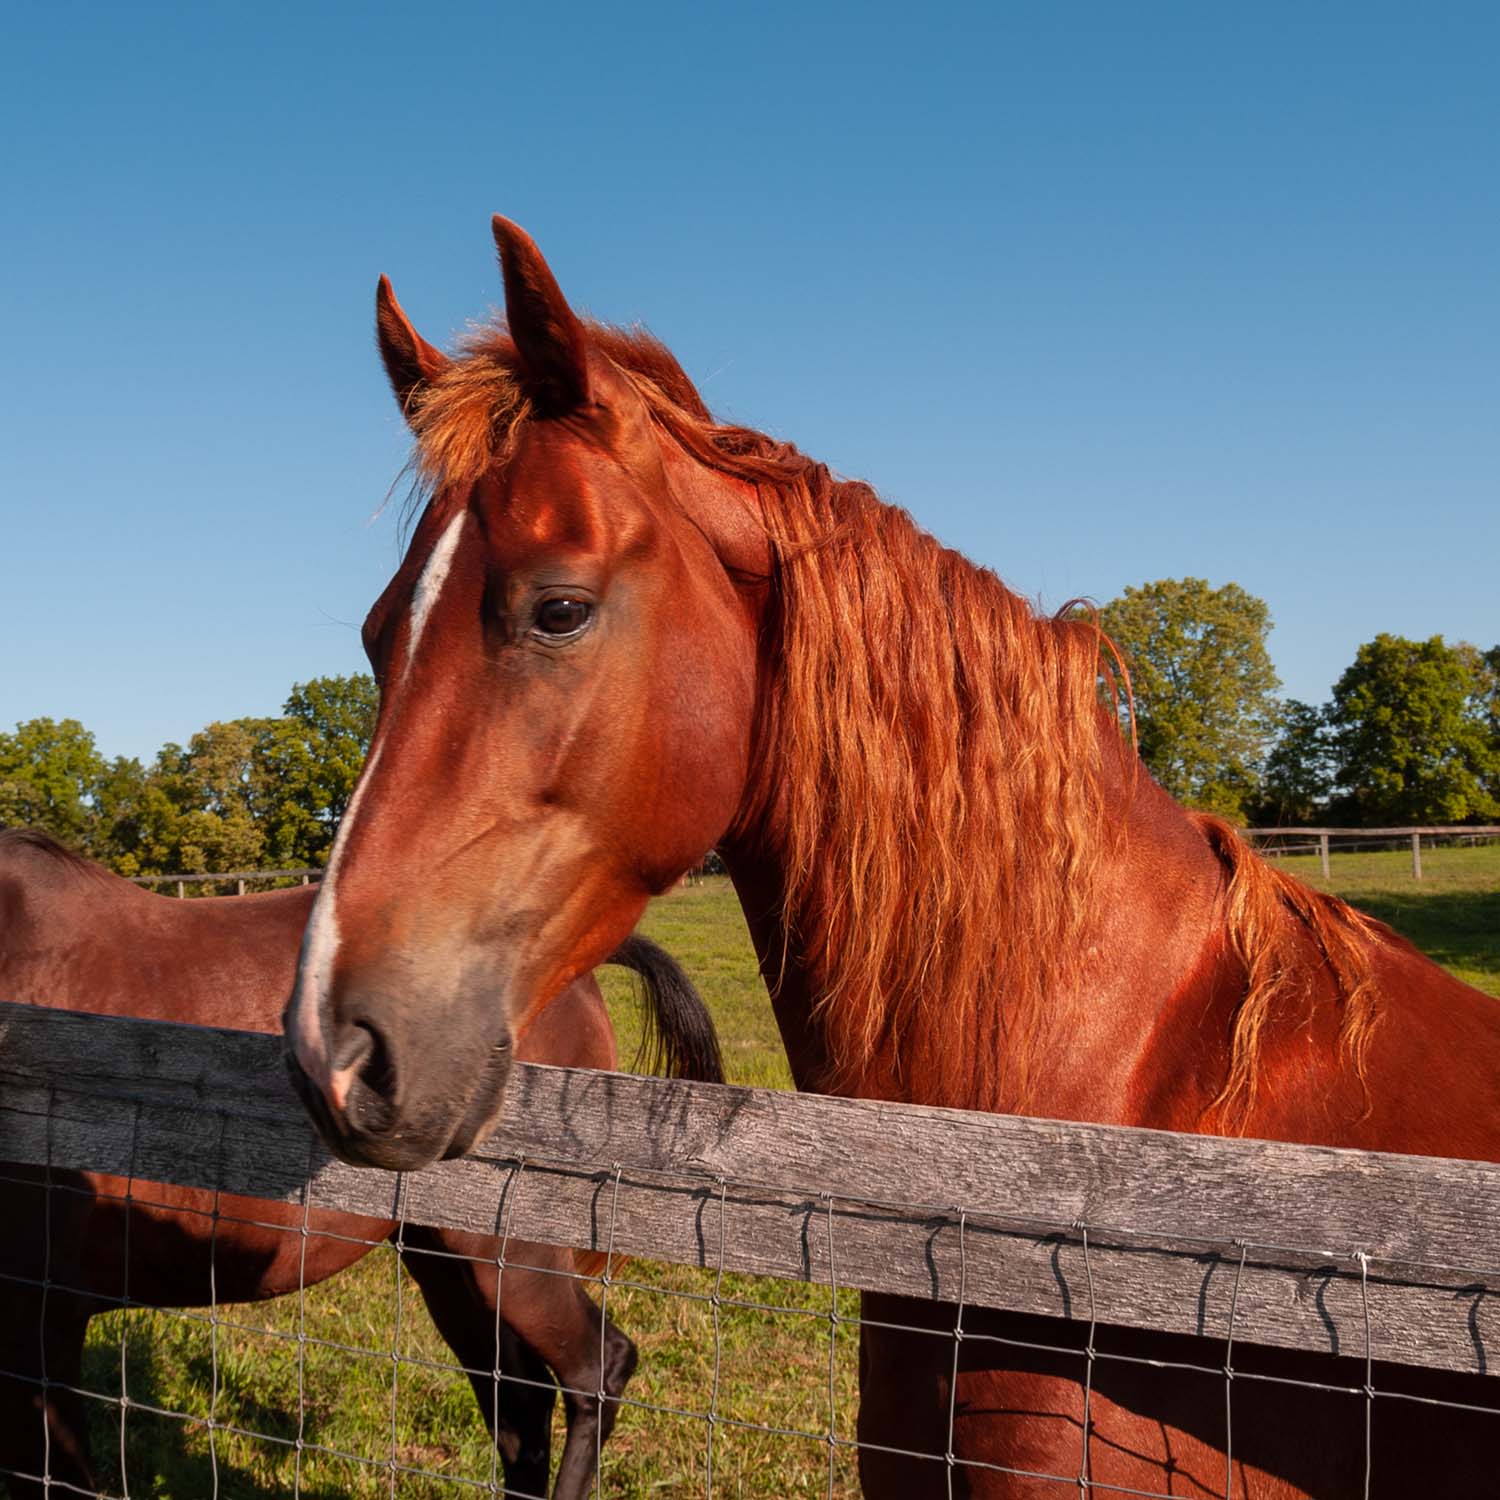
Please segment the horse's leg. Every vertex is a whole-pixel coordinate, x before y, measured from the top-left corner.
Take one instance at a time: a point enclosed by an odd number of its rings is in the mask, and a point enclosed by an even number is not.
[[[10,1286],[0,1296],[0,1472],[9,1481],[11,1500],[39,1500],[47,1493],[67,1493],[58,1486],[72,1486],[86,1494],[98,1489],[89,1462],[88,1427],[84,1399],[68,1388],[80,1385],[82,1354],[90,1312],[82,1300],[53,1291],[47,1297],[45,1339],[38,1320],[42,1294],[34,1288]],[[45,1365],[48,1389],[41,1385]]]
[[[944,1459],[948,1448],[946,1387],[951,1368],[951,1354],[926,1333],[909,1333],[877,1325],[886,1321],[905,1322],[902,1305],[865,1295],[860,1332],[860,1392],[856,1431],[861,1492],[869,1500],[936,1500],[940,1496],[969,1494],[962,1469],[950,1475]]]
[[[80,1385],[83,1346],[89,1318],[97,1308],[82,1259],[96,1222],[97,1204],[83,1175],[57,1171],[49,1193],[44,1170],[4,1163],[0,1192],[0,1274],[0,1400],[0,1473],[8,1477],[12,1500],[31,1500],[47,1492],[41,1477],[50,1478],[53,1496],[63,1482],[89,1494],[97,1489],[90,1469],[86,1401],[66,1388]]]
[[[499,1321],[499,1367],[505,1379],[470,1377],[505,1464],[507,1492],[518,1500],[533,1496],[540,1500],[547,1495],[551,1466],[551,1428],[557,1393],[556,1380],[547,1364],[502,1317]],[[494,1326],[493,1305],[488,1302],[483,1309]],[[492,1418],[488,1408],[496,1406]]]
[[[495,1311],[498,1270],[494,1257],[496,1242],[469,1236],[462,1247],[453,1242],[461,1237],[422,1227],[407,1227],[403,1261],[418,1284],[437,1329],[467,1372],[481,1413],[503,1460],[507,1495],[545,1497],[550,1473],[552,1413],[558,1392],[549,1367]],[[513,1301],[508,1283],[504,1289],[507,1306]],[[505,1378],[497,1381],[493,1373],[497,1367]],[[466,1258],[488,1252],[486,1259]]]
[[[451,1231],[407,1229],[407,1251],[440,1250],[447,1254],[411,1254],[408,1261],[439,1327],[467,1367],[481,1371],[493,1370],[495,1297],[499,1290],[502,1320],[531,1355],[553,1373],[562,1386],[567,1433],[554,1491],[555,1500],[584,1500],[593,1486],[596,1448],[608,1439],[617,1415],[617,1403],[639,1359],[634,1344],[592,1301],[575,1275],[572,1251],[518,1241],[510,1244],[502,1279],[495,1260],[499,1244],[494,1238]],[[539,1402],[525,1398],[536,1387],[504,1380],[500,1384],[502,1415],[520,1433],[524,1447],[535,1449]],[[470,1377],[483,1410],[490,1410],[494,1388],[492,1375]],[[526,1493],[545,1495],[546,1470],[543,1466],[539,1483],[530,1469]],[[550,1388],[541,1431],[550,1433]],[[523,1493],[508,1464],[506,1477],[516,1493]],[[538,1378],[524,1368],[516,1371],[527,1380]]]
[[[605,1314],[584,1289],[574,1252],[518,1242],[511,1252],[528,1265],[544,1266],[553,1263],[571,1275],[559,1276],[543,1271],[523,1271],[515,1286],[505,1289],[505,1305],[518,1331],[541,1353],[557,1376],[563,1391],[567,1432],[554,1489],[555,1500],[584,1500],[593,1493],[597,1454],[610,1435],[618,1417],[619,1399],[637,1367],[639,1356],[634,1342]]]
[[[950,1304],[864,1293],[860,1334],[859,1473],[864,1500],[1056,1500],[1066,1489],[1078,1495],[1082,1421],[1070,1419],[1069,1397],[1081,1408],[1081,1385],[1064,1377],[1083,1371],[1083,1349],[1044,1355],[1048,1375],[1016,1377],[996,1391],[987,1384],[987,1369],[997,1348],[982,1337],[987,1327],[972,1307],[963,1325],[972,1335],[955,1347],[956,1306]],[[1154,1493],[1179,1493],[1175,1488],[1141,1485]],[[958,1385],[952,1389],[956,1352]],[[1195,1487],[1180,1494],[1201,1495]]]

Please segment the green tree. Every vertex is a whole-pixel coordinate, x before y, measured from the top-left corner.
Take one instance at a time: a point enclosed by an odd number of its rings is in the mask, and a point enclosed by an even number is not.
[[[281,716],[210,723],[184,746],[167,743],[148,769],[133,759],[103,760],[89,732],[75,720],[34,719],[0,736],[0,825],[38,825],[127,875],[213,873],[243,869],[300,867],[326,863],[335,832],[365,761],[378,708],[379,693],[370,674],[320,678],[294,685]]]
[[[14,732],[0,734],[0,826],[33,826],[43,828],[70,846],[81,849],[91,848],[95,829],[93,798],[106,766],[95,745],[94,736],[75,719],[56,721],[44,717],[18,723]]]
[[[1216,588],[1200,578],[1184,578],[1131,587],[1100,610],[1101,625],[1123,653],[1131,671],[1138,741],[1143,759],[1167,791],[1188,804],[1240,819],[1259,786],[1264,762],[1278,720],[1277,680],[1265,643],[1271,622],[1267,605],[1233,582]]]
[[[1494,788],[1500,775],[1500,745],[1486,721],[1486,684],[1480,672],[1487,659],[1471,647],[1447,645],[1440,635],[1421,642],[1383,633],[1359,648],[1355,660],[1336,683],[1328,715],[1332,733],[1337,779],[1344,789],[1349,815],[1366,824],[1454,823],[1500,815]]]
[[[1266,759],[1259,796],[1249,811],[1252,821],[1269,826],[1283,826],[1310,823],[1321,814],[1333,785],[1332,755],[1324,709],[1290,698],[1281,707],[1276,740]]]
[[[326,863],[332,839],[364,762],[378,705],[378,691],[368,673],[345,677],[326,677],[295,685],[279,718],[244,718],[210,725],[195,735],[186,747],[166,745],[120,821],[115,840],[117,866],[131,873],[205,873],[254,868],[296,868]]]
[[[193,736],[186,748],[170,743],[163,747],[148,778],[151,790],[160,795],[148,800],[152,862],[168,873],[210,873],[254,868],[259,863],[265,843],[253,799],[257,746],[270,732],[275,720],[247,719],[211,723]]]
[[[372,735],[378,706],[378,689],[369,673],[343,677],[321,677],[293,687],[282,714],[260,743],[255,778],[258,809],[265,835],[267,856],[281,867],[326,863],[333,837],[362,769]]]
[[[1483,725],[1491,751],[1490,769],[1485,779],[1485,789],[1496,803],[1500,805],[1500,644],[1482,653],[1476,652],[1477,660],[1474,669],[1478,689],[1473,702],[1473,709]]]
[[[1483,726],[1484,732],[1495,745],[1500,746],[1500,644],[1484,652],[1466,642],[1459,642],[1455,648],[1463,658],[1469,671],[1472,685],[1469,700],[1469,711]]]
[[[123,875],[131,876],[149,872],[145,863],[151,817],[150,789],[145,770],[136,758],[119,757],[103,766],[93,793],[93,831],[90,852]]]

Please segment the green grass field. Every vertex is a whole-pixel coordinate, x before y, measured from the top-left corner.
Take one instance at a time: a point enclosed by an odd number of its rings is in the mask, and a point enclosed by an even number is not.
[[[716,1344],[709,1273],[635,1263],[609,1295],[610,1312],[637,1341],[644,1357],[629,1395],[636,1403],[706,1414],[717,1370],[719,1424],[715,1439],[715,1494],[771,1499],[829,1493],[829,1427],[850,1438],[855,1404],[856,1330],[831,1321],[827,1289],[726,1275]],[[299,1491],[308,1498],[461,1495],[492,1478],[491,1451],[466,1382],[428,1321],[413,1284],[404,1281],[397,1330],[395,1255],[381,1248],[348,1274],[306,1293],[303,1310],[308,1339],[359,1346],[358,1355],[309,1342],[302,1366],[306,1442],[356,1455],[366,1463],[305,1453]],[[119,1393],[122,1338],[131,1400],[208,1418],[215,1356],[218,1370],[217,1422],[281,1438],[281,1444],[216,1432],[217,1494],[227,1500],[291,1495],[296,1467],[299,1299],[221,1311],[238,1326],[213,1329],[202,1315],[119,1313],[94,1321],[85,1379],[92,1390]],[[1412,882],[1408,854],[1335,856],[1331,888],[1384,919],[1471,983],[1500,996],[1500,849],[1437,850],[1424,856],[1425,881]],[[718,1019],[732,1082],[788,1088],[790,1079],[736,902],[727,880],[712,878],[653,903],[643,929],[679,956]],[[709,1425],[701,1418],[628,1406],[604,1455],[604,1493],[632,1500],[703,1492]],[[199,1500],[215,1491],[207,1427],[133,1409],[125,1428],[130,1495]],[[117,1412],[101,1407],[93,1436],[100,1475],[121,1494]],[[637,1028],[625,976],[605,972],[624,1059],[631,1057]],[[835,1448],[834,1495],[856,1496],[852,1456]],[[811,1435],[791,1438],[734,1426],[737,1420]],[[1305,878],[1318,875],[1315,858],[1286,862]],[[839,1315],[853,1317],[856,1301],[846,1294]]]
[[[1317,856],[1290,856],[1276,860],[1279,867],[1346,899],[1385,922],[1463,980],[1490,993],[1500,995],[1500,845],[1423,848],[1423,880],[1413,880],[1408,850],[1332,853],[1329,881],[1322,880]]]

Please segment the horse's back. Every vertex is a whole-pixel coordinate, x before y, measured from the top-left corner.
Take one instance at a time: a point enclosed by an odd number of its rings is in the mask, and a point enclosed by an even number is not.
[[[279,1013],[291,986],[299,941],[316,891],[302,887],[249,896],[203,900],[179,900],[151,894],[95,864],[43,844],[24,843],[12,836],[0,843],[0,998],[56,1008],[267,1031],[279,1030]]]
[[[0,999],[62,1009],[275,1031],[290,984],[301,932],[314,891],[300,888],[244,897],[186,901],[156,896],[39,836],[0,837]],[[39,1274],[45,1249],[48,1273],[61,1285],[108,1298],[129,1293],[134,1301],[170,1306],[209,1302],[215,1291],[225,1300],[261,1299],[331,1275],[390,1233],[389,1224],[345,1215],[313,1214],[308,1260],[304,1260],[301,1207],[102,1176],[68,1173],[75,1190],[54,1196],[47,1244],[24,1232],[13,1233],[0,1250],[0,1264],[11,1274]],[[11,1167],[1,1199],[13,1224],[42,1226],[42,1175]]]

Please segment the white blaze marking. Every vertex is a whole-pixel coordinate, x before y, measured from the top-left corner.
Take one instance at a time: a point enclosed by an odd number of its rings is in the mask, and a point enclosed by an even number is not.
[[[314,1081],[325,1080],[338,1108],[342,1108],[352,1076],[352,1069],[331,1073],[331,1057],[322,1027],[322,1014],[340,941],[337,919],[335,885],[340,862],[359,806],[380,757],[384,742],[375,745],[341,821],[303,939],[293,1026],[293,1045],[305,1071]],[[447,579],[466,515],[462,510],[446,527],[428,558],[414,591],[409,636],[400,682],[404,683],[428,618]]]
[[[383,745],[375,746],[343,816],[304,935],[294,1019],[294,1046],[304,1069],[315,1082],[329,1077],[331,1062],[321,1024],[322,1007],[330,986],[333,964],[340,943],[336,910],[335,877],[348,833],[370,777],[379,760]]]
[[[467,513],[461,512],[450,522],[430,554],[414,591],[409,639],[402,675],[403,682],[410,670],[428,618],[446,581]]]

